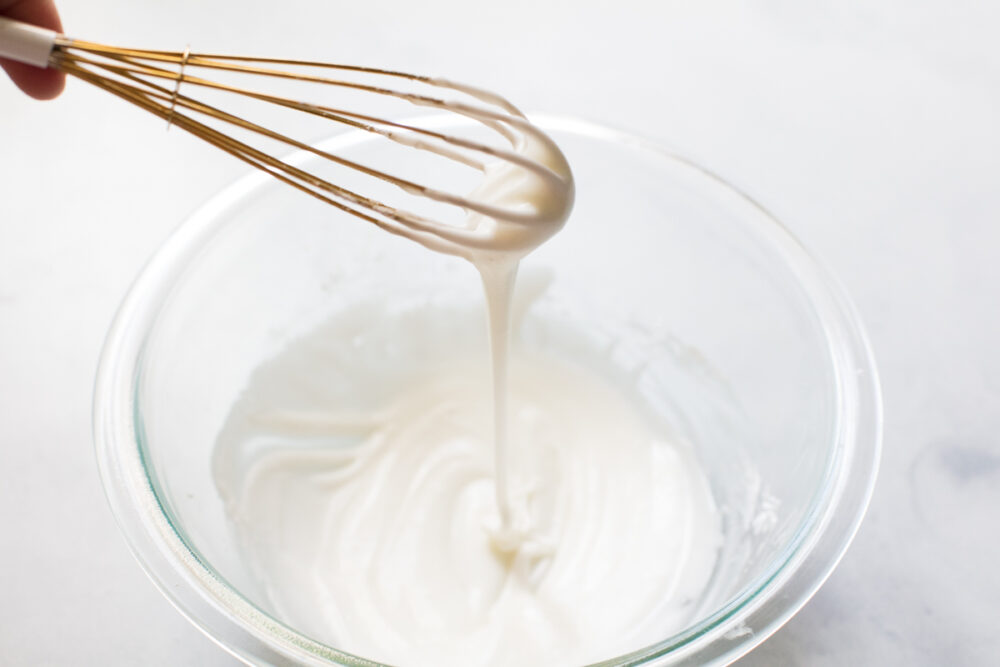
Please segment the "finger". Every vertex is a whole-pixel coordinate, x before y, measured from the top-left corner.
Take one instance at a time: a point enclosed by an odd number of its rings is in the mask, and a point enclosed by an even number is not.
[[[56,70],[39,68],[0,58],[0,63],[17,86],[30,96],[39,99],[50,99],[59,95],[65,84],[65,74]],[[0,14],[21,21],[60,32],[62,31],[61,21],[53,0],[0,0]]]

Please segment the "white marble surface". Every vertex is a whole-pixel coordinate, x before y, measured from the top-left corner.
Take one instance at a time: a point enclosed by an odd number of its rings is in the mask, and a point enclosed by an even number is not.
[[[1000,11],[987,2],[793,2],[522,2],[541,14],[539,27],[524,24],[501,8],[457,1],[336,3],[215,0],[63,0],[66,28],[89,39],[164,47],[199,47],[383,64],[481,82],[531,109],[574,114],[663,138],[687,151],[763,201],[840,276],[856,300],[875,346],[885,394],[885,449],[881,475],[868,518],[840,568],[801,613],[741,665],[986,665],[1000,657],[1000,439],[1000,52],[995,37]],[[200,202],[244,172],[240,165],[108,96],[74,82],[56,103],[29,102],[3,80],[0,88],[0,665],[230,665],[236,663],[171,609],[130,557],[103,498],[92,453],[90,415],[92,381],[103,335],[130,281],[161,241]],[[501,47],[521,54],[510,67],[498,67]]]

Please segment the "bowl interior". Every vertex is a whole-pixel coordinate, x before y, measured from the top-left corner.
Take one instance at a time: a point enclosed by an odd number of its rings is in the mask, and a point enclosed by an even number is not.
[[[668,660],[719,628],[731,630],[740,609],[775,596],[782,577],[811,548],[836,502],[840,475],[852,454],[839,344],[825,305],[817,296],[812,265],[791,238],[754,204],[690,163],[609,131],[572,121],[542,118],[542,123],[565,152],[577,178],[577,203],[567,227],[523,262],[516,299],[522,312],[513,335],[516,347],[590,366],[597,373],[629,383],[651,419],[690,445],[705,471],[723,519],[724,541],[717,566],[684,627],[669,629],[659,646],[639,654]],[[455,345],[485,355],[486,333],[480,284],[472,266],[388,234],[281,185],[254,177],[226,194],[190,223],[198,228],[173,254],[140,331],[132,373],[131,413],[143,469],[169,531],[215,584],[256,610],[240,622],[266,641],[297,643],[318,660],[348,660],[321,631],[289,622],[273,605],[257,571],[246,562],[213,479],[213,466],[239,464],[216,459],[217,441],[254,372],[291,345],[317,335],[342,337],[362,362],[419,367],[425,350],[398,325],[410,311],[441,311],[440,336],[454,336]],[[326,142],[345,156],[378,159],[379,142],[350,134]],[[303,383],[322,383],[325,369],[320,358]],[[404,375],[388,372],[379,381],[405,383]],[[363,390],[336,399],[364,403]]]

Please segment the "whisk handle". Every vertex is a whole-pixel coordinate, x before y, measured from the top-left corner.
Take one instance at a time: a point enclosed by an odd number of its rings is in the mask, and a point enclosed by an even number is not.
[[[57,36],[56,32],[0,16],[0,57],[8,58],[23,63],[42,68],[48,67],[49,59]]]

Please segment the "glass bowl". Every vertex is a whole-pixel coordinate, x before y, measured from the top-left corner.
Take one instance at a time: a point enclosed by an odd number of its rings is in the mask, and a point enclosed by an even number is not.
[[[711,173],[680,156],[620,132],[569,118],[535,117],[564,150],[577,179],[577,205],[565,229],[523,262],[521,290],[544,284],[514,336],[516,344],[571,358],[578,349],[604,349],[609,372],[629,373],[647,405],[690,444],[705,471],[722,518],[723,539],[718,562],[685,627],[605,664],[701,665],[730,663],[765,639],[804,605],[838,563],[860,523],[876,476],[881,430],[880,398],[873,359],[854,309],[838,285],[764,209]],[[376,664],[341,651],[280,618],[241,555],[212,477],[212,449],[231,409],[259,364],[360,304],[377,301],[383,306],[481,310],[480,286],[470,265],[384,233],[259,174],[251,174],[214,198],[177,230],[137,279],[115,319],[104,349],[95,390],[95,436],[101,475],[113,511],[138,561],[177,608],[225,649],[251,665]],[[359,159],[377,157],[379,140],[351,132],[325,141],[320,147]],[[539,321],[574,333],[572,344],[547,338]],[[427,126],[446,129],[457,120],[437,117],[419,120]],[[307,167],[312,156],[300,153],[291,159]]]

